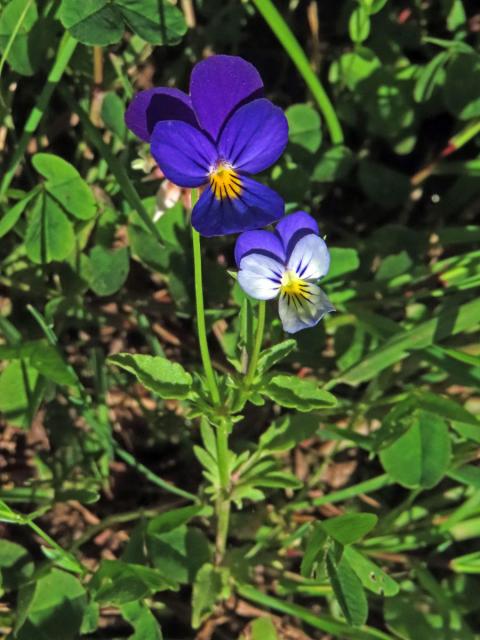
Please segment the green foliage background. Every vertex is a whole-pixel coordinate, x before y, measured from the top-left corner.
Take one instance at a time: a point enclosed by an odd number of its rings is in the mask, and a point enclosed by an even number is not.
[[[469,640],[479,637],[480,507],[479,443],[480,125],[480,12],[474,0],[345,0],[341,2],[185,0],[0,0],[0,425],[0,589],[0,630],[6,638],[23,640],[227,638],[262,640],[301,637],[364,640]],[[267,310],[266,337],[251,390],[238,406],[229,462],[233,511],[226,557],[220,567],[214,561],[215,520],[212,506],[222,484],[215,430],[200,371],[195,331],[192,249],[184,195],[163,214],[161,180],[144,146],[125,129],[123,114],[136,90],[166,84],[186,89],[192,65],[210,53],[240,54],[258,67],[270,98],[286,109],[290,130],[289,147],[279,163],[261,178],[284,196],[288,212],[305,209],[317,219],[331,251],[331,268],[323,287],[337,309],[321,326],[286,340],[273,307]],[[205,290],[210,345],[223,396],[230,399],[253,345],[255,303],[246,299],[227,270],[234,268],[231,237],[203,242]]]

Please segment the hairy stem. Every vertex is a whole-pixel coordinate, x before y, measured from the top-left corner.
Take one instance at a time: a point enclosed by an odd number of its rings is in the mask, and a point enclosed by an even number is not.
[[[254,0],[252,1],[282,45],[302,76],[316,101],[321,112],[324,118],[329,131],[331,140],[333,144],[342,144],[344,138],[342,129],[333,106],[318,77],[312,69],[306,56],[303,50],[287,24],[272,2],[269,0]]]

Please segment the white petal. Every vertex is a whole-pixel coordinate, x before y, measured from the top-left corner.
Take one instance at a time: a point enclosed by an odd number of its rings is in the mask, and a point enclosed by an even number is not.
[[[334,308],[322,290],[316,284],[308,283],[307,299],[296,296],[288,296],[282,293],[279,300],[279,314],[284,330],[289,333],[295,333],[306,328],[315,326],[322,318],[326,314],[334,311]]]
[[[330,257],[326,244],[323,239],[314,234],[308,234],[299,240],[295,246],[288,262],[288,269],[295,271],[302,280],[317,280],[325,275],[329,271]]]
[[[238,275],[238,282],[242,289],[249,295],[255,299],[262,300],[273,299],[278,293],[280,288],[282,275],[284,268],[282,264],[276,260],[258,253],[251,253],[241,259]]]

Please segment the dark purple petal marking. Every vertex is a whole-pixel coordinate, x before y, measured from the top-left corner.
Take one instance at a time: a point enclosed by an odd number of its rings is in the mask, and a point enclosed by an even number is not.
[[[238,267],[242,258],[246,255],[252,253],[259,253],[275,259],[283,265],[285,260],[285,256],[282,244],[276,235],[272,232],[261,230],[255,230],[243,233],[238,237],[235,246],[235,260]]]
[[[170,120],[161,122],[156,125],[151,138],[151,152],[166,177],[178,186],[191,188],[201,186],[207,182],[209,171],[215,162],[217,153],[215,147],[205,134],[189,124],[183,122]]]
[[[154,128],[158,122],[166,120],[177,120],[185,122],[193,126],[199,127],[193,110],[190,97],[179,89],[164,87],[159,87],[139,92],[130,103],[125,114],[125,121],[129,129],[144,141],[149,141]]]
[[[318,223],[306,212],[300,211],[286,216],[280,220],[276,227],[275,231],[282,243],[285,251],[287,262],[298,241],[306,235],[313,233],[319,235]]]
[[[229,162],[237,169],[252,174],[262,171],[270,166],[280,157],[288,142],[288,123],[283,111],[265,99],[257,99],[238,108],[227,121],[218,141],[218,147],[220,156]]]
[[[242,191],[239,197],[233,199],[228,196],[220,200],[215,197],[210,187],[204,191],[192,212],[192,223],[194,227],[200,234],[209,237],[252,230],[271,224],[284,214],[284,201],[276,192],[246,176],[242,176]]]
[[[205,130],[216,140],[221,129],[230,114],[240,105],[247,101],[260,97],[263,93],[263,83],[259,74],[255,67],[241,58],[235,56],[217,55],[206,59],[195,66],[192,72],[190,84],[190,93],[194,110],[201,127]]]

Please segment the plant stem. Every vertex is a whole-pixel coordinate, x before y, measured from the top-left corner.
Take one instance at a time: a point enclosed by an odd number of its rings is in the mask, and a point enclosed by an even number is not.
[[[217,520],[216,548],[215,559],[217,565],[221,564],[225,553],[227,541],[229,524],[231,503],[229,497],[230,479],[228,439],[229,431],[229,424],[226,419],[221,419],[217,428],[217,456],[220,485],[220,489],[216,504]]]
[[[5,195],[15,174],[18,165],[22,159],[31,137],[36,130],[44,114],[53,92],[61,78],[74,52],[78,42],[66,32],[63,37],[53,65],[35,106],[32,110],[25,125],[21,136],[16,146],[10,165],[4,174],[0,187],[0,201]]]
[[[192,226],[193,257],[194,261],[194,271],[195,289],[197,320],[197,330],[201,356],[206,378],[207,384],[212,402],[216,406],[220,406],[220,396],[215,376],[212,365],[208,346],[205,319],[202,273],[200,235]],[[196,189],[192,189],[192,208],[198,199],[198,194]]]
[[[313,71],[303,50],[287,24],[272,2],[269,0],[252,0],[254,4],[282,45],[302,76],[313,95],[324,118],[329,131],[331,140],[334,145],[342,144],[344,138],[342,129],[332,104],[327,94],[314,71]]]
[[[247,372],[244,383],[245,388],[248,388],[251,384],[255,374],[264,334],[266,310],[266,301],[260,301],[258,305],[258,319],[254,347],[250,358]]]

